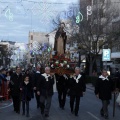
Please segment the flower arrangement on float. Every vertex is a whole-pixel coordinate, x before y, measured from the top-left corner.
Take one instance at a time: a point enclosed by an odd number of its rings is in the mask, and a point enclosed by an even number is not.
[[[70,64],[68,63],[70,63],[70,59],[65,57],[65,55],[58,55],[56,56],[52,56],[54,57],[50,59],[50,62],[51,68],[55,69],[56,68],[60,68],[69,69],[70,68]]]

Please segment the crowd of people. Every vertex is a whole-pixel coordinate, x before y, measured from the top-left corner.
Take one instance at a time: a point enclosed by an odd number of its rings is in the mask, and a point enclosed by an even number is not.
[[[44,69],[44,73],[41,73],[41,71],[40,66],[36,66],[36,71],[33,72],[28,69],[23,74],[20,67],[16,67],[16,71],[15,72],[11,71],[7,71],[4,67],[1,71],[0,78],[0,86],[2,86],[4,80],[4,84],[7,85],[7,90],[3,91],[5,92],[8,91],[13,101],[13,106],[16,113],[20,114],[20,107],[22,104],[22,115],[26,115],[26,117],[30,117],[29,110],[29,103],[34,96],[35,94],[36,103],[36,107],[41,109],[41,114],[45,116],[45,117],[49,117],[50,107],[51,107],[52,97],[54,93],[54,85],[56,86],[58,93],[58,99],[59,107],[64,110],[65,105],[66,101],[67,94],[70,98],[70,105],[71,113],[75,115],[76,116],[78,116],[78,114],[81,96],[82,98],[86,91],[85,76],[80,72],[80,68],[78,67],[75,68],[75,73],[72,75],[63,74],[59,74],[51,73],[50,68],[51,67],[47,67]],[[95,94],[102,102],[102,107],[100,111],[101,116],[102,116],[106,119],[108,119],[108,105],[110,104],[110,100],[112,97],[112,92],[119,92],[120,88],[120,74],[116,72],[115,76],[116,80],[111,79],[108,75],[106,70],[103,70],[101,74],[98,78],[96,82],[95,90]],[[0,92],[2,91],[2,87],[0,87]],[[5,95],[2,93],[1,93],[1,94]]]

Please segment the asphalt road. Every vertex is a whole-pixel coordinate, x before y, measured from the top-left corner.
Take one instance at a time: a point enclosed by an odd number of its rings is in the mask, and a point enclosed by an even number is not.
[[[81,98],[81,100],[79,112],[79,116],[77,117],[72,114],[71,115],[69,104],[69,97],[67,97],[66,106],[65,105],[65,110],[62,110],[60,109],[58,104],[57,93],[55,93],[52,100],[52,104],[50,112],[50,114],[49,118],[46,118],[40,114],[40,109],[37,109],[36,106],[36,102],[34,98],[30,103],[30,116],[29,118],[25,118],[27,117],[20,115],[22,114],[17,114],[13,111],[13,107],[11,106],[9,106],[5,108],[0,109],[0,120],[103,120],[105,119],[101,117],[99,113],[101,106],[101,101],[97,98],[95,96],[93,90],[90,90],[88,88],[83,98]],[[111,103],[109,107],[109,120],[120,120],[120,106],[119,108],[116,104],[116,115],[113,119],[112,112],[113,107],[113,103],[111,100]]]

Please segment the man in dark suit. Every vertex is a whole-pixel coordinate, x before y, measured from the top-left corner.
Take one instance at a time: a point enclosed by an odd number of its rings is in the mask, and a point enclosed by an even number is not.
[[[52,76],[51,76],[50,72],[50,68],[48,67],[45,68],[45,73],[41,75],[43,76],[40,82],[39,80],[37,85],[39,86],[37,87],[38,91],[37,94],[40,95],[40,99],[41,109],[41,114],[44,114],[45,112],[45,117],[49,117],[49,114],[51,103],[53,92],[54,77]]]
[[[20,67],[16,67],[16,72],[13,74],[12,74],[9,85],[9,89],[13,100],[14,111],[19,114],[20,112],[20,100],[21,102],[20,93],[21,93],[20,90],[20,86],[22,82],[23,78],[22,74],[21,73],[21,68]]]
[[[78,116],[79,107],[80,101],[80,97],[83,97],[83,94],[86,90],[85,79],[84,78],[80,73],[80,68],[78,67],[75,68],[75,72],[74,77],[73,75],[70,79],[70,87],[69,85],[70,89],[70,106],[72,114],[74,112],[75,112],[75,116]],[[75,110],[74,107],[74,102],[75,104]]]
[[[40,84],[41,79],[40,66],[37,66],[36,73],[34,75],[34,79],[33,77],[34,81],[33,80],[34,86],[33,84],[34,88],[33,88],[35,92],[35,95],[37,104],[37,108],[41,107],[40,106],[40,95],[37,94],[37,87],[38,81]]]
[[[56,77],[56,82],[58,94],[59,106],[60,108],[64,109],[65,104],[66,100],[66,96],[68,88],[69,78],[66,74],[62,75],[58,75],[60,76],[56,75],[59,77]]]

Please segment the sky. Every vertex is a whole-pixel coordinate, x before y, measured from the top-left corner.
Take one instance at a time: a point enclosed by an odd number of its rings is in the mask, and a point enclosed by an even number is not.
[[[48,33],[53,30],[53,25],[51,21],[56,18],[59,14],[62,16],[63,16],[63,12],[64,10],[67,14],[68,13],[68,9],[71,4],[77,5],[78,4],[78,0],[0,0],[0,40],[5,40],[12,41],[28,43],[28,37],[29,31],[41,32],[45,32]]]

